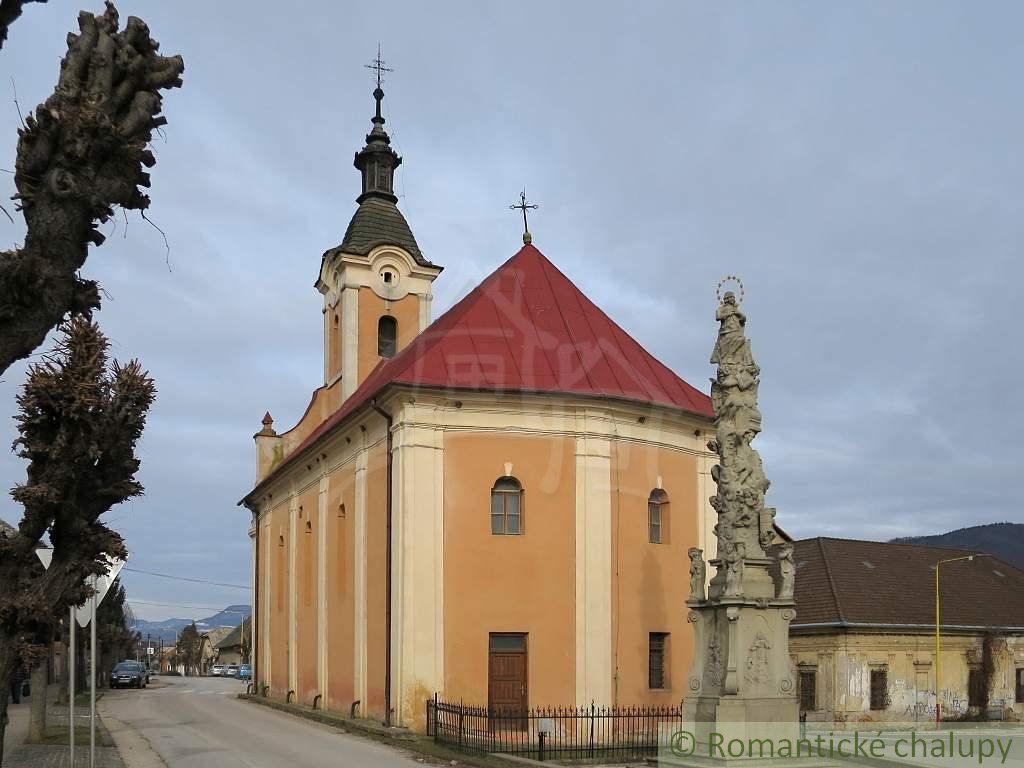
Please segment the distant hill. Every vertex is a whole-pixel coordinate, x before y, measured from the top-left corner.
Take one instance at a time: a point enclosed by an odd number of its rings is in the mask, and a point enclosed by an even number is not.
[[[192,618],[173,618],[165,620],[149,621],[136,619],[131,628],[141,633],[144,638],[148,635],[152,640],[162,639],[166,643],[173,643],[181,630],[193,622]],[[251,605],[230,605],[213,615],[202,619],[195,619],[196,626],[200,633],[219,627],[237,627],[243,620],[251,615]]]
[[[936,535],[897,538],[891,541],[902,543],[910,543],[947,548],[952,548],[982,551],[993,555],[1024,570],[1024,524],[1004,522],[970,527]]]

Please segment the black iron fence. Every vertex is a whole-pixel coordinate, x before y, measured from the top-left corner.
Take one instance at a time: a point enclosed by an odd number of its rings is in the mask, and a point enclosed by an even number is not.
[[[613,758],[618,761],[639,760],[657,755],[659,731],[662,724],[682,728],[682,707],[611,707],[539,708],[520,711],[495,710],[440,701],[437,696],[427,701],[427,732],[438,743],[463,752],[475,754],[498,753],[513,754],[540,760],[572,760],[598,758]]]

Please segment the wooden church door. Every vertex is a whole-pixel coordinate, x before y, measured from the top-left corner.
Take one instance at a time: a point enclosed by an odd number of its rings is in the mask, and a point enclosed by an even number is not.
[[[527,669],[527,647],[525,634],[491,634],[489,640],[489,685],[488,708],[499,716],[492,719],[492,728],[526,728],[526,712],[528,704]]]

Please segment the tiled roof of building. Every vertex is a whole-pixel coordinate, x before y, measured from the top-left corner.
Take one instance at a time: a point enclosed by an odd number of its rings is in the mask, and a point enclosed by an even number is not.
[[[216,627],[202,634],[210,639],[209,640],[212,647],[216,648],[222,640],[223,640],[235,630],[230,627]]]
[[[947,629],[983,627],[1024,630],[1024,571],[996,558],[969,551],[909,544],[829,538],[815,538],[794,542],[796,617],[792,625],[794,629],[816,625],[855,627],[933,628],[935,624],[935,564],[939,561],[973,554],[975,559],[943,564],[940,570],[941,604],[941,625]]]
[[[251,637],[251,623],[249,618],[246,618],[241,625],[230,630],[228,634],[222,638],[219,642],[215,643],[215,647],[222,649],[227,648],[236,647],[241,645],[242,636],[241,632],[243,627],[247,637]]]
[[[420,266],[435,266],[425,258],[419,248],[409,225],[397,205],[390,201],[376,197],[370,197],[361,203],[350,221],[341,244],[328,254],[336,251],[366,256],[374,248],[381,245],[396,245],[407,251]]]
[[[712,420],[713,411],[709,397],[683,380],[655,358],[604,313],[533,245],[526,245],[400,351],[392,360],[382,360],[337,412],[321,423],[261,485],[277,474],[310,445],[369,402],[389,385],[401,384],[457,391],[490,391],[561,394],[607,398],[674,408]]]

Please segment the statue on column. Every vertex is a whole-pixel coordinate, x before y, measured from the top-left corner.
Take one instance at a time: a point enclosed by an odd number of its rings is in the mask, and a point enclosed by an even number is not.
[[[687,619],[694,631],[694,655],[688,680],[690,693],[684,699],[684,720],[696,746],[695,757],[717,738],[767,739],[796,741],[799,737],[799,705],[796,681],[789,653],[789,627],[795,615],[793,594],[796,571],[792,544],[776,548],[775,509],[765,506],[765,496],[770,484],[754,442],[762,427],[758,403],[759,371],[746,335],[746,317],[740,309],[743,285],[731,276],[719,284],[718,334],[710,360],[717,368],[711,382],[711,398],[715,419],[715,435],[706,444],[718,461],[709,471],[716,490],[709,500],[717,519],[713,527],[717,556],[708,562],[718,570],[706,585],[702,550],[690,549],[690,596]],[[683,768],[707,768],[708,762],[677,755],[670,762]],[[739,295],[721,290],[725,281],[737,282]],[[724,760],[721,765],[742,768],[749,760]],[[796,768],[796,763],[782,762],[778,768]]]
[[[753,358],[750,343],[745,334],[746,318],[734,293],[728,290],[721,298],[716,314],[720,329],[710,360],[719,366],[711,383],[711,398],[716,418],[716,436],[707,446],[718,454],[719,463],[710,470],[718,491],[710,501],[718,516],[715,532],[719,539],[719,550],[722,554],[720,569],[725,568],[726,593],[734,597],[743,596],[743,560],[751,557],[764,558],[772,540],[774,510],[765,507],[765,494],[770,484],[765,475],[761,458],[751,443],[761,430],[761,416],[757,403],[760,370]]]

